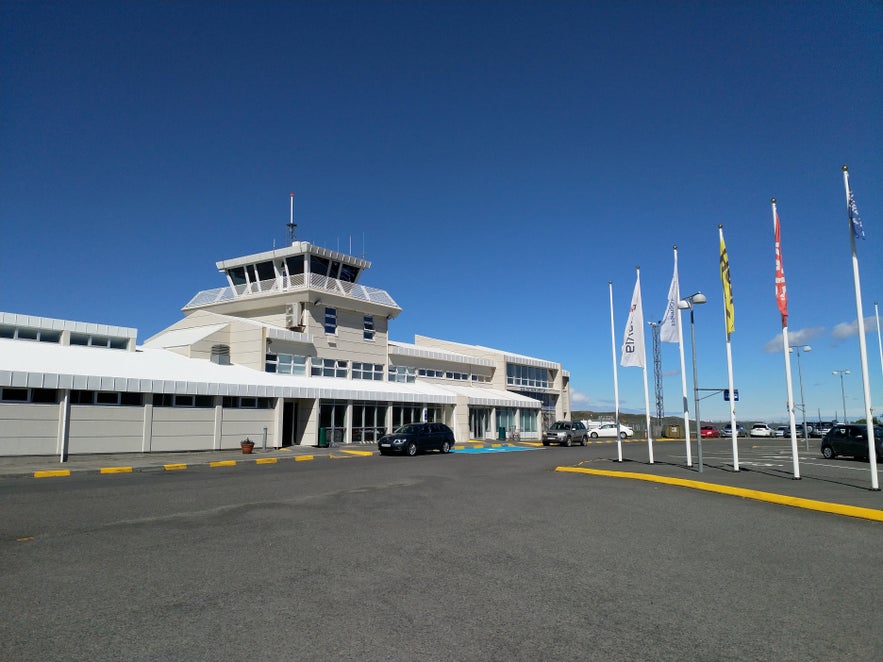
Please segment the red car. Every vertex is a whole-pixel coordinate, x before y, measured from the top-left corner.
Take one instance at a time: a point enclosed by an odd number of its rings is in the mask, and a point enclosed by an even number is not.
[[[701,436],[704,438],[719,438],[720,434],[719,430],[713,425],[707,425],[701,427]]]

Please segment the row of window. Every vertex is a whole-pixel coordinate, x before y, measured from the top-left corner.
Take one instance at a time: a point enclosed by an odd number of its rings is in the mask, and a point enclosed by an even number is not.
[[[551,382],[548,369],[518,364],[509,363],[507,366],[507,385],[540,388],[550,388]]]
[[[38,329],[27,327],[18,327],[7,325],[0,325],[0,338],[6,338],[20,340],[28,340],[52,343],[60,343],[62,332],[57,330]],[[70,345],[97,347],[116,349],[127,349],[129,340],[125,338],[83,333],[71,332],[69,338]]]
[[[234,285],[241,285],[274,279],[278,276],[294,276],[303,274],[307,272],[347,282],[356,282],[359,272],[358,267],[315,255],[310,255],[307,262],[303,254],[286,257],[284,264],[279,262],[275,267],[272,261],[268,261],[231,268],[227,272]]]
[[[123,392],[80,390],[71,390],[70,395],[70,404],[78,405],[142,406],[146,401],[157,407],[175,407],[210,408],[215,406],[214,397],[206,395],[172,394],[145,394],[134,392]],[[0,402],[54,404],[58,403],[60,399],[59,390],[55,389],[1,387],[0,392]],[[223,408],[270,409],[274,407],[274,399],[269,398],[223,396],[222,401]]]

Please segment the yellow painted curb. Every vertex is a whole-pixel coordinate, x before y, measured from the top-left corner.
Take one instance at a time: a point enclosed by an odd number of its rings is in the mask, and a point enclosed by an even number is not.
[[[35,471],[33,475],[36,478],[58,477],[65,476],[70,476],[71,472],[70,470],[48,470],[46,471]]]
[[[686,479],[681,479],[631,472],[590,469],[575,467],[558,466],[555,471],[577,473],[620,478],[626,478],[673,485],[746,498],[767,502],[876,521],[883,521],[883,510],[872,509],[787,496],[766,492],[727,486]]]
[[[294,458],[296,462],[303,461],[309,461],[314,460],[314,456],[310,455],[306,455],[302,456],[298,456]]]
[[[372,451],[350,450],[342,450],[341,452],[350,454],[358,456],[373,456],[374,453]]]
[[[187,469],[188,464],[178,463],[176,464],[167,464],[163,465],[164,470],[168,471],[172,471],[181,470]]]
[[[233,460],[228,460],[226,461],[216,461],[210,462],[209,466],[213,468],[220,467],[234,466],[238,463]]]
[[[133,471],[133,467],[129,466],[122,466],[118,467],[108,467],[100,468],[100,473],[103,474],[126,473],[130,473]]]
[[[256,460],[256,464],[272,464],[277,463],[277,458],[260,458]]]

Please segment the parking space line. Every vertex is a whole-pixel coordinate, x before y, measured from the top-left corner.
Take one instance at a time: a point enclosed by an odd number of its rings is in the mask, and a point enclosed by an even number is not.
[[[633,479],[661,483],[747,498],[767,502],[876,521],[883,521],[883,510],[844,505],[747,489],[720,485],[693,480],[673,478],[639,473],[560,466],[555,471],[588,474],[609,477]]]

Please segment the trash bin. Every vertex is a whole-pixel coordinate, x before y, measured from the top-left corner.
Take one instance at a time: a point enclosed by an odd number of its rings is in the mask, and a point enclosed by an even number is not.
[[[328,446],[327,432],[327,428],[319,428],[319,433],[318,448],[327,448]]]
[[[499,426],[498,429],[498,440],[502,441],[506,440],[506,430],[504,426]]]

